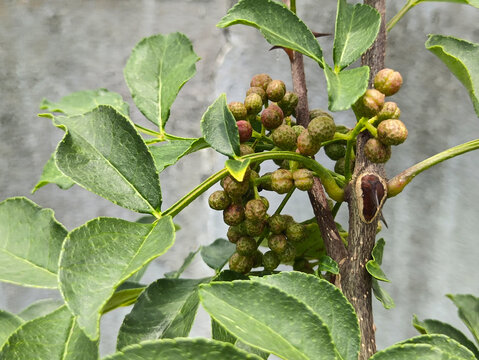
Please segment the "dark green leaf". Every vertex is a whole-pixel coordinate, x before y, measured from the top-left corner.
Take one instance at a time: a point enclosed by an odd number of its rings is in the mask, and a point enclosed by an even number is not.
[[[250,164],[250,159],[234,160],[236,159],[229,159],[225,162],[225,166],[229,173],[238,181],[243,181],[245,173],[246,173]]]
[[[328,108],[332,111],[348,110],[364,93],[367,89],[369,77],[369,67],[365,66],[357,68],[342,71],[338,73],[333,72],[327,65],[324,68],[324,72],[327,80],[328,98]]]
[[[88,336],[93,339],[97,339],[99,334],[99,322],[102,310],[119,285],[150,261],[166,252],[173,244],[175,237],[174,227],[171,217],[167,216],[160,219],[152,225],[135,223],[113,218],[98,218],[90,221],[69,233],[63,246],[59,270],[60,289],[64,298],[70,309],[77,318],[78,323]]]
[[[8,340],[5,344],[0,353],[0,360],[6,360],[46,359],[51,360],[90,360],[98,358],[98,342],[90,340],[78,326],[74,318],[66,306],[62,306],[61,308],[43,317],[37,318],[23,324]]]
[[[276,355],[285,359],[313,359],[317,360],[326,359],[330,360],[336,358],[335,349],[328,329],[317,315],[308,306],[275,287],[254,281],[235,281],[233,282],[214,282],[200,287],[200,298],[203,306],[210,315],[230,332],[245,343]],[[314,333],[314,339],[310,335]]]
[[[466,294],[459,294],[455,295],[449,294],[447,296],[452,300],[458,309],[459,316],[471,332],[475,339],[479,345],[479,298],[472,295]]]
[[[443,353],[452,358],[458,359],[471,360],[476,360],[474,354],[469,350],[460,344],[456,341],[452,339],[447,336],[440,334],[434,334],[430,335],[423,335],[411,338],[401,342],[397,345],[406,344],[428,344],[440,349]]]
[[[183,263],[180,268],[176,271],[169,272],[164,274],[166,278],[170,278],[175,279],[179,278],[181,275],[191,263],[194,258],[196,255],[201,249],[201,247],[196,250],[189,253],[187,257],[185,258]]]
[[[304,257],[308,259],[318,259],[326,253],[324,244],[319,227],[316,221],[309,223],[305,224],[306,226],[307,235],[305,239],[300,242],[295,244],[296,251],[298,256]]]
[[[102,309],[101,313],[104,314],[117,308],[131,305],[135,303],[142,292],[145,290],[146,286],[140,284],[136,284],[136,286],[131,286],[125,287],[126,284],[132,284],[128,282],[124,282],[120,287],[119,286],[113,295],[108,301]]]
[[[467,348],[474,353],[477,359],[479,359],[479,351],[472,341],[468,338],[459,330],[449,324],[437,320],[431,319],[426,319],[421,321],[414,315],[413,321],[413,325],[420,333],[425,334],[443,334],[455,340]]]
[[[378,352],[368,359],[371,360],[440,360],[458,360],[458,358],[454,358],[450,357],[445,354],[438,348],[431,345],[425,344],[405,344],[403,345],[394,345],[390,347]]]
[[[75,183],[68,177],[63,174],[58,168],[55,162],[54,155],[53,153],[45,165],[41,176],[38,182],[32,190],[32,194],[36,192],[40,188],[48,184],[53,183],[62,189],[66,190],[73,186]]]
[[[6,311],[0,310],[0,350],[4,343],[10,336],[24,321],[19,317]]]
[[[59,112],[64,114],[67,116],[72,116],[81,115],[91,111],[100,105],[109,105],[114,108],[125,117],[129,118],[129,105],[125,102],[123,100],[120,94],[113,92],[100,88],[102,89],[80,91],[72,93],[60,99],[59,103],[54,103],[44,99],[40,105],[40,109],[44,109],[50,112]]]
[[[131,312],[125,318],[118,334],[117,349],[122,349],[126,346],[148,340],[166,338],[187,337],[190,331],[195,317],[199,302],[198,293],[198,285],[202,283],[209,282],[210,278],[196,280],[182,279],[161,279],[149,285],[144,292],[138,299]]]
[[[197,139],[174,140],[165,142],[158,146],[150,146],[149,148],[155,162],[158,172],[162,172],[165,168],[176,163],[179,159],[186,155],[205,148],[209,146],[202,137]]]
[[[114,354],[102,359],[105,360],[159,360],[232,360],[260,360],[262,359],[237,348],[230,344],[213,340],[198,338],[194,339],[184,338],[166,339],[150,341],[146,341],[142,343],[129,346]]]
[[[358,321],[353,307],[346,299],[338,288],[327,281],[319,279],[318,277],[298,272],[283,272],[279,274],[260,278],[253,278],[253,280],[276,287],[304,304],[317,315],[328,328],[331,334],[332,339],[342,359],[347,360],[357,360],[360,346],[360,333]]]
[[[29,306],[17,314],[21,318],[25,321],[29,321],[41,316],[44,316],[59,308],[60,306],[64,305],[64,301],[59,299],[43,299],[33,303]]]
[[[58,260],[64,238],[67,234],[67,230],[54,218],[54,212],[50,209],[43,209],[29,199],[21,197],[7,199],[0,203],[0,281],[3,281],[25,286],[48,288],[57,288],[57,282]]]
[[[319,258],[319,266],[318,270],[321,271],[326,271],[335,274],[339,274],[339,267],[337,263],[330,257],[326,255],[324,255]]]
[[[227,106],[225,94],[221,94],[218,98],[207,110],[203,115],[201,122],[201,129],[203,137],[208,144],[217,151],[229,157],[234,157],[240,153],[239,148],[239,134],[235,119]]]
[[[379,284],[378,280],[374,278],[372,278],[372,286],[373,292],[377,300],[379,300],[383,305],[385,309],[390,309],[395,307],[395,305],[394,301],[391,297]]]
[[[372,276],[378,280],[382,281],[389,282],[386,276],[382,270],[380,266],[382,264],[382,260],[385,243],[384,238],[380,238],[375,244],[372,253],[372,260],[369,260],[366,264],[366,269]]]
[[[379,31],[381,20],[379,12],[375,9],[367,5],[361,4],[350,5],[344,0],[338,0],[337,14],[336,18],[335,33],[333,56],[335,67],[338,71],[349,65],[360,57],[373,43]]]
[[[131,122],[110,106],[100,106],[91,112],[80,116],[55,118],[56,125],[66,129],[66,133],[56,152],[56,163],[60,171],[85,188],[119,205],[135,211],[146,213],[154,213],[161,206],[161,194],[158,176],[153,159],[147,147]]]
[[[468,91],[476,113],[479,117],[479,44],[474,43],[464,40],[452,37],[440,35],[430,35],[426,43],[426,48],[432,52],[442,60],[453,74],[458,78]]]
[[[199,59],[192,46],[191,41],[182,33],[172,33],[167,35],[155,35],[141,40],[134,48],[124,70],[125,78],[135,103],[148,120],[159,126],[160,130],[163,130],[170,114],[170,109],[178,93],[182,87],[196,72],[196,63]]]
[[[322,65],[322,51],[315,37],[310,30],[296,15],[283,5],[277,2],[269,0],[241,0],[232,8],[228,12],[216,26],[224,28],[236,24],[242,24],[255,27],[259,30],[270,44],[295,50],[304,54],[310,57]]]
[[[205,263],[211,268],[217,271],[221,270],[228,261],[231,256],[236,250],[236,246],[230,242],[224,239],[216,239],[214,242],[207,246],[201,247],[201,255]]]

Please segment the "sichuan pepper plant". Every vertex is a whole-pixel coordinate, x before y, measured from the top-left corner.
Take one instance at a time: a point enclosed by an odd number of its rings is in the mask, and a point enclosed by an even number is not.
[[[291,61],[293,89],[287,89],[284,81],[262,73],[245,80],[245,98],[228,101],[225,94],[220,95],[201,117],[202,138],[186,138],[166,132],[170,109],[181,87],[195,74],[198,57],[184,34],[153,35],[138,42],[125,66],[125,78],[137,107],[152,124],[149,128],[138,125],[130,117],[128,104],[117,94],[104,89],[76,92],[56,102],[42,101],[43,116],[66,133],[47,163],[35,191],[50,182],[64,189],[77,184],[125,208],[148,216],[134,222],[101,216],[69,232],[55,219],[51,209],[43,209],[25,197],[10,198],[0,203],[0,280],[20,285],[59,290],[65,302],[43,300],[16,314],[0,311],[0,359],[98,359],[100,316],[121,306],[133,305],[118,333],[117,352],[103,359],[266,359],[271,353],[283,359],[475,359],[479,353],[476,345],[457,329],[434,320],[414,321],[414,326],[423,334],[376,353],[371,303],[373,294],[388,308],[393,302],[378,282],[388,280],[381,268],[384,240],[375,238],[381,227],[380,221],[387,225],[381,211],[387,198],[397,196],[416,175],[442,161],[479,148],[479,139],[458,145],[421,162],[391,178],[386,176],[383,165],[391,156],[391,152],[408,138],[407,119],[401,119],[400,105],[389,98],[399,91],[403,82],[401,74],[383,64],[386,47],[385,0],[370,0],[354,5],[338,0],[332,64],[327,64],[316,36],[296,15],[295,0],[283,4],[269,0],[240,0],[217,25],[222,28],[242,24],[256,27],[274,48],[282,49]],[[225,239],[219,239],[189,255],[180,269],[146,286],[140,280],[149,262],[167,252],[177,237],[174,217],[218,182],[222,188],[209,194],[209,207],[220,212],[228,228]],[[225,168],[215,173],[168,208],[163,208],[158,174],[187,155],[209,147],[226,156]],[[440,58],[466,87],[478,115],[479,45],[444,35],[430,35],[426,47]],[[302,55],[310,57],[324,70],[329,110],[309,109]],[[450,295],[475,340],[479,342],[478,299],[471,295]],[[294,191],[307,191],[315,217],[302,223],[283,211]],[[200,302],[211,317],[212,339],[187,339]],[[197,252],[217,275],[200,279],[185,279],[180,276]],[[348,111],[357,123],[351,128],[335,122],[333,112]],[[344,202],[349,206],[349,225],[335,222],[335,215]],[[315,160],[315,155],[322,150],[335,164],[331,170]],[[410,1],[392,21],[389,30],[409,9],[422,1]],[[278,208],[272,210],[268,198],[274,193],[284,196]],[[263,162],[273,160],[277,170],[264,173]],[[479,7],[475,1],[454,1]],[[361,56],[362,66],[350,68]]]

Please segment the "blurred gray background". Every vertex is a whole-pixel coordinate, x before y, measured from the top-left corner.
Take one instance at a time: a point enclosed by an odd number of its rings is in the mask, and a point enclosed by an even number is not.
[[[138,216],[76,186],[65,192],[50,184],[31,196],[31,190],[39,178],[43,167],[63,134],[46,119],[37,117],[39,103],[44,97],[54,102],[74,91],[103,87],[121,94],[130,104],[133,119],[143,125],[151,126],[135,108],[123,78],[123,68],[133,47],[141,38],[158,33],[183,32],[192,40],[196,52],[202,59],[197,65],[197,75],[185,85],[173,107],[167,129],[169,133],[186,136],[200,136],[199,121],[207,107],[221,92],[227,92],[228,101],[242,101],[252,75],[265,72],[291,86],[288,60],[282,51],[268,51],[269,46],[256,29],[238,26],[223,30],[214,26],[235,1],[223,0],[99,0],[95,1],[25,0],[0,0],[0,200],[23,194],[42,206],[55,209],[57,219],[70,230],[97,216],[112,216],[134,221]],[[396,309],[386,310],[375,300],[375,317],[378,347],[383,348],[416,333],[411,324],[412,315],[417,314],[420,319],[431,317],[450,322],[467,332],[458,319],[454,306],[443,296],[447,293],[472,293],[479,296],[479,281],[476,270],[479,253],[477,226],[479,211],[478,163],[479,152],[473,152],[439,165],[416,178],[399,197],[387,201],[384,212],[390,227],[381,233],[387,242],[383,267],[392,283],[383,285],[396,302]],[[479,123],[465,89],[437,58],[423,48],[427,33],[452,35],[479,43],[479,10],[471,7],[445,3],[426,3],[415,7],[390,33],[386,65],[401,72],[404,79],[403,90],[392,98],[401,108],[402,118],[409,130],[409,138],[405,144],[395,149],[386,170],[390,177],[413,164],[447,148],[479,137]],[[220,213],[207,210],[207,196],[211,190],[174,219],[182,228],[171,251],[153,262],[143,280],[148,283],[179,267],[189,252],[226,234]],[[161,174],[164,208],[171,204],[214,171],[221,169],[224,159],[209,149],[189,156]],[[333,0],[298,0],[298,14],[315,31],[333,33],[336,4]],[[25,288],[0,282],[0,308],[16,312],[39,298],[58,296],[57,292]],[[320,68],[311,59],[305,59],[310,108],[328,108],[324,77]],[[128,308],[108,313],[102,320],[102,354],[113,353],[117,331]],[[300,220],[312,217],[306,194],[297,194],[286,210]],[[191,336],[209,336],[209,317],[201,310]],[[198,257],[185,273],[185,277],[201,277],[212,273]],[[354,122],[351,112],[335,113],[336,122],[352,126]],[[319,39],[330,63],[333,37]],[[406,1],[388,1],[388,18],[392,17]],[[346,207],[339,212],[342,219],[346,217]],[[318,159],[330,165],[321,153]]]

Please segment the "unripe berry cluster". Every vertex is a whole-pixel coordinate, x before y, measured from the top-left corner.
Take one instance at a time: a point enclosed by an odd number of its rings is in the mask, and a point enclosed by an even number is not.
[[[368,89],[364,95],[354,104],[353,108],[357,116],[370,118],[370,124],[377,127],[377,134],[366,142],[364,149],[365,155],[371,162],[378,163],[385,163],[391,156],[391,146],[399,145],[406,140],[408,133],[406,126],[399,118],[401,113],[396,103],[392,102],[385,102],[385,97],[390,96],[398,92],[402,84],[402,78],[400,73],[391,69],[386,68],[379,71],[374,79],[374,89]]]

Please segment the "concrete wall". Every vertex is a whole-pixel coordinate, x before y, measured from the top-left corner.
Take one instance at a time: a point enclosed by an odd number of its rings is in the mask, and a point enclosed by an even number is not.
[[[23,1],[1,0],[0,8],[0,199],[24,194],[42,206],[53,208],[59,221],[72,229],[97,216],[113,216],[133,220],[138,216],[76,186],[67,191],[61,191],[51,184],[32,195],[28,194],[40,176],[44,164],[63,134],[45,119],[35,117],[42,97],[55,101],[73,91],[103,87],[121,93],[131,106],[133,119],[144,125],[148,125],[134,106],[122,76],[122,70],[132,48],[143,37],[158,33],[183,32],[192,40],[196,52],[202,59],[197,66],[198,73],[182,90],[172,109],[167,129],[171,133],[188,136],[200,136],[199,121],[207,106],[222,92],[226,92],[230,101],[241,101],[252,75],[266,71],[274,78],[283,79],[290,88],[289,63],[281,51],[268,51],[269,46],[255,29],[237,26],[223,31],[214,26],[234,2],[223,0],[141,0]],[[391,226],[381,234],[387,241],[384,258],[384,270],[393,283],[384,285],[396,302],[396,309],[385,311],[378,302],[375,307],[378,347],[382,348],[416,333],[410,324],[414,312],[421,318],[431,317],[454,323],[462,329],[452,304],[443,296],[447,293],[479,293],[479,286],[475,270],[479,252],[477,244],[477,222],[479,195],[477,184],[477,153],[470,153],[436,167],[415,179],[402,195],[387,202],[383,213]],[[419,5],[399,23],[389,35],[387,66],[400,70],[404,78],[403,90],[395,96],[410,134],[406,144],[396,149],[387,167],[389,177],[423,159],[449,147],[479,137],[479,123],[465,89],[436,57],[424,49],[427,33],[449,34],[479,43],[478,9],[443,2]],[[154,262],[144,280],[149,282],[178,267],[188,252],[225,234],[220,214],[208,210],[204,195],[174,219],[183,227],[172,250]],[[184,159],[161,174],[164,206],[171,204],[214,171],[222,167],[223,158],[207,150]],[[314,31],[334,33],[335,1],[298,1],[298,13]],[[0,308],[16,312],[38,298],[56,296],[56,292],[22,288],[1,282],[0,287]],[[306,58],[310,107],[327,108],[324,76],[316,64]],[[102,352],[106,354],[114,350],[116,332],[128,308],[108,314],[102,321]],[[300,220],[312,217],[312,210],[300,203],[307,200],[305,194],[298,194],[287,210]],[[199,277],[212,273],[197,259],[184,276]],[[202,312],[191,335],[208,335],[209,319]],[[335,113],[336,122],[352,126],[354,122],[351,112]],[[333,38],[319,39],[329,61]],[[388,1],[389,17],[399,9],[399,2]],[[339,217],[346,218],[346,209],[342,209]],[[331,164],[320,154],[319,160]]]

